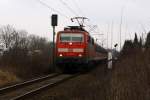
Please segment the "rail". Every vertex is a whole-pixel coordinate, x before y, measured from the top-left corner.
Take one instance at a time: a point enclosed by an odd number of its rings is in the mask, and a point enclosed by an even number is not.
[[[38,92],[48,88],[48,87],[52,87],[57,85],[74,77],[78,75],[76,74],[72,75],[64,74],[52,74],[50,75],[36,79],[29,81],[14,85],[3,88],[0,89],[0,100],[20,100],[24,99],[24,98],[29,96],[29,97]]]

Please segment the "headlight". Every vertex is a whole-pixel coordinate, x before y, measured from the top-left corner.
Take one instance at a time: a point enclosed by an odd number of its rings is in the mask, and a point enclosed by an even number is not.
[[[79,54],[79,57],[82,57],[82,54]]]
[[[61,54],[58,56],[62,57],[64,55]]]

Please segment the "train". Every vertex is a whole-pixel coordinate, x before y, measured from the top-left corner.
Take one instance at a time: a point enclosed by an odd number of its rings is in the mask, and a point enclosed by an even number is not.
[[[99,45],[93,40],[95,39],[91,37],[89,32],[84,29],[83,27],[79,26],[69,26],[65,28],[63,29],[65,30],[57,32],[56,41],[56,65],[63,71],[70,70],[68,71],[73,70],[88,69],[91,65],[98,62],[102,60],[106,60],[107,58],[107,53],[108,53],[106,49],[105,49]],[[83,66],[80,66],[81,65]]]

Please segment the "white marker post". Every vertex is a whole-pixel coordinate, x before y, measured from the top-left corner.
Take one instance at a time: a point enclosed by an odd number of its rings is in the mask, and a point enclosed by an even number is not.
[[[108,69],[112,69],[112,52],[108,52]]]

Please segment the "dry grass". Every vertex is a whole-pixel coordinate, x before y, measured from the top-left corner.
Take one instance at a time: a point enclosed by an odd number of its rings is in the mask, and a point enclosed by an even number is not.
[[[1,87],[7,84],[18,82],[20,81],[14,74],[7,71],[4,71],[0,70],[0,87]]]
[[[110,100],[150,100],[150,94],[149,77],[149,70],[150,72],[149,60],[148,58],[150,57],[148,52],[142,52],[135,50],[134,49],[132,53],[130,52],[127,56],[127,54],[123,56],[121,60],[116,64],[115,69],[112,73],[111,84],[111,95],[109,99]]]

